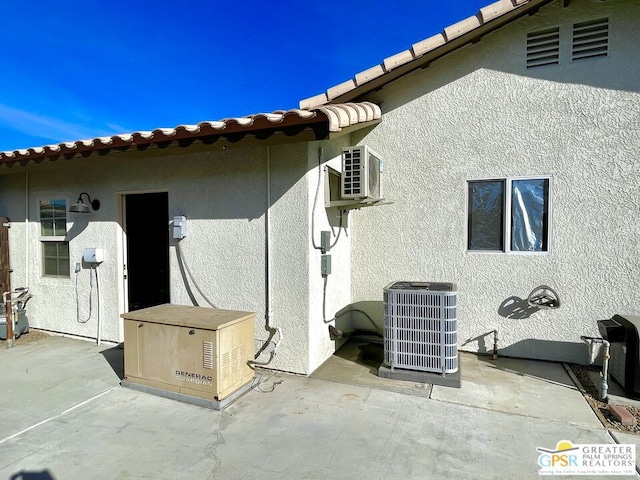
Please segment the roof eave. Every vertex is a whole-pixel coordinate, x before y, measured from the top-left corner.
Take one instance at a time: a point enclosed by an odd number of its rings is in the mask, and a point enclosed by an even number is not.
[[[310,110],[297,109],[228,119],[215,122],[202,122],[196,125],[183,125],[173,128],[156,129],[152,131],[140,131],[132,133],[50,145],[13,151],[0,152],[0,167],[10,168],[16,165],[25,166],[30,163],[40,163],[46,160],[68,159],[116,153],[137,152],[159,148],[169,152],[168,147],[178,147],[185,148],[198,145],[205,147],[217,145],[224,149],[237,145],[246,145],[255,141],[265,145],[323,140],[368,126],[381,120],[381,111],[379,106],[369,102],[325,106]]]

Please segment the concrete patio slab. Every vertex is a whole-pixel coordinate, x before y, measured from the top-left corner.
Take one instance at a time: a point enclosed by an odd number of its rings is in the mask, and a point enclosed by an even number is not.
[[[0,377],[0,412],[16,412],[10,415],[3,415],[3,419],[0,423],[0,440],[61,412],[79,403],[109,390],[119,385],[120,379],[117,374],[101,353],[114,347],[105,345],[98,346],[93,343],[67,338],[52,336],[22,346],[0,351],[0,363],[2,370]]]
[[[612,436],[598,423],[592,425],[565,418],[551,418],[507,412],[369,386],[263,371],[259,372],[252,390],[221,412],[118,387],[117,349],[104,350],[83,341],[53,338],[28,351],[14,348],[0,353],[0,361],[13,388],[1,397],[6,418],[15,417],[13,425],[0,425],[0,478],[54,480],[73,478],[118,479],[346,479],[361,478],[386,480],[471,478],[482,479],[538,478],[538,447],[552,448],[563,438],[576,443],[614,443]],[[464,379],[474,395],[513,388],[511,377],[516,377],[522,410],[540,412],[544,406],[555,409],[557,400],[569,403],[563,408],[580,410],[587,402],[580,396],[558,396],[540,387],[538,378],[495,368],[488,373]],[[492,366],[481,360],[475,367],[481,371]],[[563,379],[554,368],[546,376]],[[525,360],[511,366],[526,370]],[[554,387],[576,393],[556,382]],[[466,373],[475,362],[467,360]],[[504,388],[493,382],[506,381]]]
[[[460,354],[463,375],[461,389],[456,389],[437,386],[433,387],[431,398],[441,401],[525,416],[583,425],[596,428],[602,425],[560,363],[514,359],[501,357],[494,361],[490,357],[478,356],[470,354]]]
[[[636,434],[628,433],[612,430],[611,433],[612,437],[616,440],[616,443],[623,444],[627,444],[636,445],[636,469],[640,471],[640,435]]]
[[[609,403],[613,405],[619,405],[630,406],[640,408],[640,401],[637,397],[631,398],[628,396],[624,388],[610,375],[607,382],[608,389],[607,394]],[[589,371],[588,374],[589,378],[594,386],[598,390],[600,387],[600,371]]]
[[[310,375],[313,378],[351,385],[359,385],[399,393],[424,397],[429,397],[431,390],[431,384],[381,378],[378,374],[378,368],[383,360],[384,352],[382,344],[359,341],[351,341],[346,344]]]

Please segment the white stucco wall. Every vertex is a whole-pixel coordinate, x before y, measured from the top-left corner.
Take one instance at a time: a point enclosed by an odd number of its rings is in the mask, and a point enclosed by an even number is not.
[[[154,191],[168,191],[170,217],[184,214],[187,218],[187,235],[180,244],[183,255],[200,288],[215,305],[221,308],[257,312],[255,326],[257,346],[269,336],[265,328],[265,213],[267,205],[267,158],[271,166],[272,325],[281,328],[284,338],[270,367],[304,374],[332,353],[325,325],[309,328],[310,298],[318,299],[317,287],[310,288],[310,261],[318,258],[310,253],[310,182],[317,181],[316,171],[309,167],[309,146],[305,143],[283,146],[218,149],[190,154],[179,150],[121,154],[78,160],[65,160],[3,170],[0,176],[0,214],[11,217],[11,261],[13,286],[28,282],[34,296],[27,308],[31,327],[92,338],[97,335],[97,308],[87,323],[77,322],[74,264],[80,260],[84,247],[102,247],[105,251],[105,261],[99,268],[103,328],[102,337],[105,341],[121,341],[119,309],[122,278],[118,195]],[[68,214],[68,226],[72,274],[70,278],[48,278],[41,275],[38,208],[39,200],[63,198],[71,205],[82,190],[101,201],[101,209],[89,215]],[[175,241],[170,242],[171,302],[179,304],[192,304],[178,266]],[[89,269],[78,273],[78,293],[82,318],[88,314]],[[28,170],[29,239],[25,235],[26,174]],[[312,333],[323,345],[310,358]],[[192,293],[200,306],[208,305],[191,284]],[[317,217],[321,220],[324,207],[322,198]]]
[[[320,231],[330,231],[331,244],[335,245],[326,253],[331,256],[331,272],[326,278],[326,295],[323,291],[325,280],[321,274],[321,260],[322,254],[310,241],[309,268],[309,333],[310,343],[309,347],[310,371],[316,370],[336,349],[336,343],[329,337],[328,324],[335,325],[334,318],[337,312],[351,303],[351,239],[349,223],[353,213],[342,212],[342,228],[340,221],[340,208],[325,208],[325,167],[329,166],[338,171],[341,171],[341,148],[351,145],[349,135],[330,141],[308,143],[308,216],[315,219],[313,227],[309,234],[309,238],[315,238],[315,246],[320,248]],[[322,152],[320,161],[321,165],[318,169],[318,156],[320,147]]]
[[[189,233],[179,244],[198,285],[218,307],[256,312],[257,346],[269,336],[265,329],[267,168],[270,163],[271,299],[270,326],[279,328],[284,337],[271,368],[306,374],[318,367],[337,347],[328,334],[327,324],[339,311],[352,311],[340,319],[370,327],[367,315],[382,325],[382,287],[395,280],[453,281],[459,293],[459,346],[471,351],[491,349],[492,331],[498,329],[502,355],[584,362],[588,356],[579,335],[597,333],[595,321],[619,313],[640,314],[638,222],[640,179],[636,163],[640,153],[640,67],[636,59],[640,6],[630,0],[612,0],[605,3],[572,0],[566,9],[557,2],[435,62],[387,86],[369,98],[383,108],[384,121],[375,128],[323,142],[201,150],[154,150],[4,168],[0,172],[0,215],[11,217],[12,286],[28,285],[35,294],[27,309],[32,327],[96,338],[96,311],[85,325],[77,322],[74,266],[87,246],[105,248],[105,261],[99,268],[104,340],[121,341],[120,318],[122,274],[118,198],[122,194],[155,191],[168,192],[169,216],[186,215]],[[552,177],[552,232],[550,252],[542,255],[467,253],[465,247],[467,180],[539,175]],[[367,143],[384,158],[383,189],[389,204],[359,209],[346,214],[341,235],[331,252],[332,268],[324,297],[319,253],[320,231],[331,230],[333,242],[340,229],[336,209],[324,209],[324,165],[339,169],[341,147]],[[101,200],[101,210],[90,215],[69,215],[71,279],[41,277],[38,201],[62,197],[72,204],[82,190]],[[610,55],[606,58],[570,63],[570,31],[572,23],[606,17],[610,19]],[[525,66],[526,33],[550,26],[561,26],[561,65],[527,70]],[[515,297],[523,299],[540,283],[555,288],[563,301],[560,310],[539,311],[527,318],[506,318],[497,312],[504,300]],[[192,304],[178,267],[175,241],[170,242],[171,302]],[[89,270],[78,275],[78,296],[83,314],[87,313]],[[207,304],[192,287],[197,303]],[[318,147],[324,150],[318,170]]]
[[[531,17],[526,17],[384,88],[370,99],[382,105],[384,122],[357,142],[369,145],[384,157],[384,196],[394,204],[362,210],[352,223],[353,301],[381,301],[383,286],[394,280],[450,281],[458,284],[458,335],[460,348],[481,351],[492,348],[492,330],[498,329],[500,350],[505,355],[582,362],[588,359],[579,335],[597,333],[596,320],[618,313],[640,314],[640,224],[636,216],[640,208],[638,161],[640,157],[640,64],[636,61],[639,45],[640,9],[636,1],[613,1],[604,3],[574,0],[564,9],[558,1]],[[466,253],[465,246],[467,180],[540,175],[552,176],[552,223],[551,252],[543,255]],[[610,53],[607,58],[570,62],[571,24],[606,17],[610,20]],[[561,26],[561,65],[525,69],[526,33],[551,26]],[[505,318],[497,313],[502,301],[514,296],[525,299],[531,290],[542,283],[553,287],[563,300],[561,309],[540,311],[527,318]]]

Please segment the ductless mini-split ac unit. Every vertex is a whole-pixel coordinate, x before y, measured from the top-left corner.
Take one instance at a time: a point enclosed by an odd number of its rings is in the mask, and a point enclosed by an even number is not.
[[[382,163],[380,157],[367,146],[355,146],[342,149],[341,195],[342,199],[355,199],[363,201],[378,201],[382,199],[382,187],[381,183]]]

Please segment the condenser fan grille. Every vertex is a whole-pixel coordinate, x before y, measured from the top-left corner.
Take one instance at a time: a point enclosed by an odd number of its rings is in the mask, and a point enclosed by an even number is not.
[[[384,361],[389,367],[440,373],[455,373],[458,369],[457,332],[457,292],[452,284],[436,284],[412,282],[397,282],[384,289]],[[429,290],[430,285],[437,286],[444,286],[442,291]],[[413,285],[425,285],[422,289]]]

